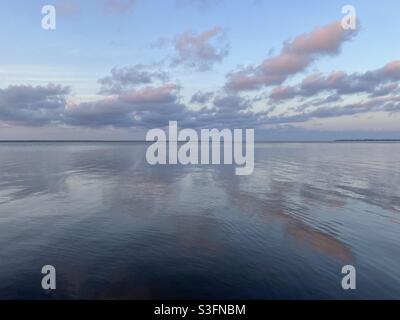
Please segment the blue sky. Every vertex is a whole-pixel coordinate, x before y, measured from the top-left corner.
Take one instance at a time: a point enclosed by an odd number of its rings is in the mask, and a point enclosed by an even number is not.
[[[16,0],[1,3],[0,15],[2,47],[0,53],[0,139],[140,139],[148,128],[161,126],[168,120],[179,120],[183,126],[204,127],[256,127],[256,136],[265,139],[323,139],[371,137],[400,138],[398,87],[400,44],[398,40],[400,3],[396,1],[369,2],[363,1],[342,2],[240,0],[236,1],[196,0],[133,1],[125,0],[87,0],[29,1]],[[296,58],[306,59],[305,65],[273,81],[269,81],[276,57],[283,58],[297,50],[296,40],[304,34],[310,47],[319,27],[333,42],[326,47],[312,48],[312,53],[295,53]],[[353,35],[336,34],[337,29],[328,27],[342,19],[341,9],[347,3],[356,8],[359,23]],[[57,30],[48,31],[41,28],[41,8],[49,3],[57,8]],[[319,76],[312,89],[302,89],[301,82],[309,75]],[[292,92],[291,97],[272,99],[271,92],[280,89]],[[345,73],[334,85],[327,77],[336,70]],[[103,88],[99,80],[106,79],[107,85],[114,88]],[[291,49],[283,50],[285,40]],[[244,77],[248,83],[242,86]]]

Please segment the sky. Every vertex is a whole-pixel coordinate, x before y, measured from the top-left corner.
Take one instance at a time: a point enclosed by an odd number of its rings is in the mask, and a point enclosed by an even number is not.
[[[319,140],[375,138],[400,139],[400,42],[398,38],[400,27],[400,2],[396,0],[370,1],[317,1],[259,0],[55,0],[1,1],[0,8],[0,140],[120,140],[143,139],[148,129],[165,127],[169,121],[177,121],[180,128],[254,128],[257,140]],[[56,30],[45,30],[42,26],[42,7],[51,4],[56,8]],[[355,7],[357,20],[355,29],[344,29],[341,22],[344,16],[341,9],[345,4]]]

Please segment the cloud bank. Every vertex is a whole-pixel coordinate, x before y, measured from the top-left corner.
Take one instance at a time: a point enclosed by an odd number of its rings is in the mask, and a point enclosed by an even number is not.
[[[337,22],[314,29],[311,33],[300,35],[284,43],[279,55],[267,58],[259,64],[229,73],[225,87],[212,90],[194,92],[187,98],[181,95],[183,85],[171,80],[170,74],[159,66],[138,64],[113,68],[110,74],[98,80],[100,86],[98,100],[82,102],[70,102],[71,91],[69,87],[53,84],[45,86],[11,86],[0,90],[0,122],[35,127],[52,125],[94,128],[110,127],[119,128],[150,128],[166,126],[170,120],[178,120],[181,126],[197,128],[222,127],[249,128],[265,128],[272,125],[289,125],[306,123],[314,119],[326,119],[382,112],[392,114],[400,112],[400,60],[389,61],[380,68],[362,73],[347,73],[343,71],[333,71],[327,74],[315,73],[305,76],[298,84],[286,85],[285,81],[305,70],[320,58],[339,54],[344,43],[353,39],[356,33],[343,30]],[[175,53],[173,65],[183,65],[201,71],[209,70],[217,63],[221,63],[229,51],[222,28],[216,27],[202,33],[185,32],[175,37],[171,42]],[[111,0],[110,5],[118,7],[117,3]],[[348,95],[353,99],[349,103]]]
[[[269,86],[282,84],[287,79],[291,76],[303,71],[319,58],[328,55],[338,55],[343,43],[350,40],[355,36],[356,32],[351,30],[349,31],[342,28],[340,22],[336,22],[325,26],[317,28],[310,33],[297,36],[294,40],[284,42],[283,47],[279,55],[265,59],[261,64],[254,66],[250,66],[241,70],[233,72],[229,74],[226,86],[228,90],[239,92],[239,91],[254,90]]]

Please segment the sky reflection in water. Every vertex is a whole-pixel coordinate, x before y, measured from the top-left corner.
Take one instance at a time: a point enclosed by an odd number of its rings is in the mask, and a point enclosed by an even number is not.
[[[146,144],[141,143],[0,143],[0,298],[138,298],[259,298],[400,298],[400,247],[398,242],[400,231],[400,144],[256,143],[255,173],[250,176],[235,176],[234,166],[149,166],[145,161]],[[41,266],[51,264],[57,268],[57,290],[48,294],[40,288]],[[341,266],[352,263],[357,269],[357,291],[348,292],[341,289]]]

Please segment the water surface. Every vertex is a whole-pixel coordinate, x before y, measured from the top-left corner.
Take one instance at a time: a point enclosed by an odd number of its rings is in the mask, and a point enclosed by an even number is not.
[[[295,299],[316,298],[321,299],[383,298],[400,299],[400,143],[256,143],[255,170],[252,176],[235,176],[234,166],[149,166],[145,160],[146,143],[14,143],[0,143],[0,298],[40,299],[47,298],[133,299],[198,298],[252,299],[283,298]],[[55,265],[57,272],[57,290],[48,293],[41,289],[41,267],[48,264]],[[357,290],[349,292],[341,288],[341,267],[349,263],[357,268]]]

